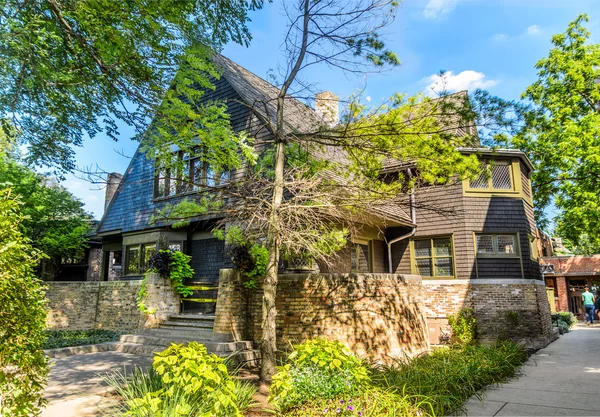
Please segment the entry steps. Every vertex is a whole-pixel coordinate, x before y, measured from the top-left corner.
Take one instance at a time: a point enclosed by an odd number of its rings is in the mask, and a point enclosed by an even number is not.
[[[158,328],[144,329],[140,334],[130,334],[122,335],[114,350],[125,353],[130,353],[143,356],[152,356],[157,352],[164,350],[173,343],[185,345],[191,341],[195,341],[205,345],[208,351],[222,357],[229,357],[235,362],[246,367],[257,367],[260,356],[259,351],[253,349],[252,341],[218,342],[213,340],[214,315],[208,314],[179,314],[168,316],[168,320],[160,324]]]

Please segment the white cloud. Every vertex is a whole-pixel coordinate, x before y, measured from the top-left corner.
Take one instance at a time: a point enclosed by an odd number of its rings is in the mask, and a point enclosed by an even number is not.
[[[505,41],[509,39],[509,37],[507,34],[501,33],[497,33],[492,36],[491,39],[496,42],[501,42]]]
[[[423,16],[428,19],[436,19],[448,14],[455,8],[459,0],[429,0],[423,11]]]
[[[540,29],[537,25],[532,25],[527,28],[526,33],[529,35],[536,35],[540,34],[541,30]]]
[[[433,97],[444,91],[447,92],[454,92],[464,90],[471,90],[479,88],[490,88],[498,84],[499,80],[494,80],[486,79],[486,75],[484,73],[471,70],[465,70],[455,75],[452,71],[448,71],[443,74],[435,74],[425,78],[424,81],[428,83],[425,92],[428,95]]]

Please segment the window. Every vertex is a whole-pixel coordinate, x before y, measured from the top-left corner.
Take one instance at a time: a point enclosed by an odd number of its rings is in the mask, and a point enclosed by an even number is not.
[[[198,191],[205,187],[214,187],[221,186],[228,183],[230,176],[229,172],[220,173],[211,168],[199,155],[200,151],[199,149],[193,154],[178,152],[173,154],[173,158],[177,158],[177,164],[171,163],[175,167],[158,169],[156,171],[154,196],[157,198],[168,197],[186,193]]]
[[[502,160],[498,161],[493,161],[492,163],[483,165],[485,168],[478,178],[469,181],[469,188],[476,190],[512,191],[514,190],[514,184],[512,172],[512,165],[510,161],[505,161]]]
[[[437,238],[412,240],[413,271],[418,274],[424,277],[454,277],[454,267],[452,237],[441,237]]]
[[[369,242],[353,242],[351,245],[351,272],[361,272],[368,273],[372,271],[371,267],[371,263],[370,248]]]
[[[490,256],[493,257],[497,256],[502,257],[518,257],[517,236],[514,234],[476,234],[476,252],[478,257],[486,257]]]
[[[126,247],[125,270],[125,275],[139,275],[144,274],[148,267],[147,264],[150,259],[156,252],[156,243],[152,243],[148,244],[136,245]]]

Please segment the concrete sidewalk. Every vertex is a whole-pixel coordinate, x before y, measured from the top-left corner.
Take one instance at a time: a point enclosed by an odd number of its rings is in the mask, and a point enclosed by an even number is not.
[[[483,416],[600,416],[600,324],[590,327],[579,324],[572,331],[533,355],[522,369],[523,376],[508,383],[487,390],[483,404],[477,398],[473,398],[467,403],[468,417]]]
[[[102,380],[98,374],[106,374],[117,370],[131,372],[136,366],[146,368],[151,365],[152,358],[117,352],[102,352],[70,356],[54,360],[51,370],[47,387],[45,391],[45,397],[48,401],[48,405],[40,417],[84,417],[105,415],[102,411],[115,404],[115,400],[106,396],[107,387],[103,385]]]

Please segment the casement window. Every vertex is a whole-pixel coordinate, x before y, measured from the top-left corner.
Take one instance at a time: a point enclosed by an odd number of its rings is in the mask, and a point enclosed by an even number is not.
[[[174,153],[173,157],[179,159],[173,162],[173,167],[169,168],[160,168],[156,170],[154,193],[155,198],[163,198],[198,191],[205,188],[222,186],[228,183],[230,178],[230,172],[218,172],[211,168],[208,163],[204,162],[199,155],[200,150],[192,154],[181,152]]]
[[[444,237],[439,237],[420,239],[415,239],[411,241],[411,260],[413,273],[429,278],[452,278],[455,276],[454,269],[454,254],[452,236],[446,236]]]
[[[516,234],[483,234],[475,234],[476,242],[476,253],[478,257],[512,257],[517,258],[520,256],[518,242]]]
[[[133,245],[125,247],[125,264],[124,275],[141,275],[145,273],[148,268],[148,262],[152,256],[156,253],[156,243],[149,243],[147,244]]]
[[[469,188],[473,190],[506,191],[515,191],[515,185],[511,161],[499,160],[484,164],[484,171],[475,179],[469,180]]]
[[[370,245],[369,241],[353,241],[350,246],[351,254],[351,272],[357,272],[368,273],[372,272],[372,263]]]

